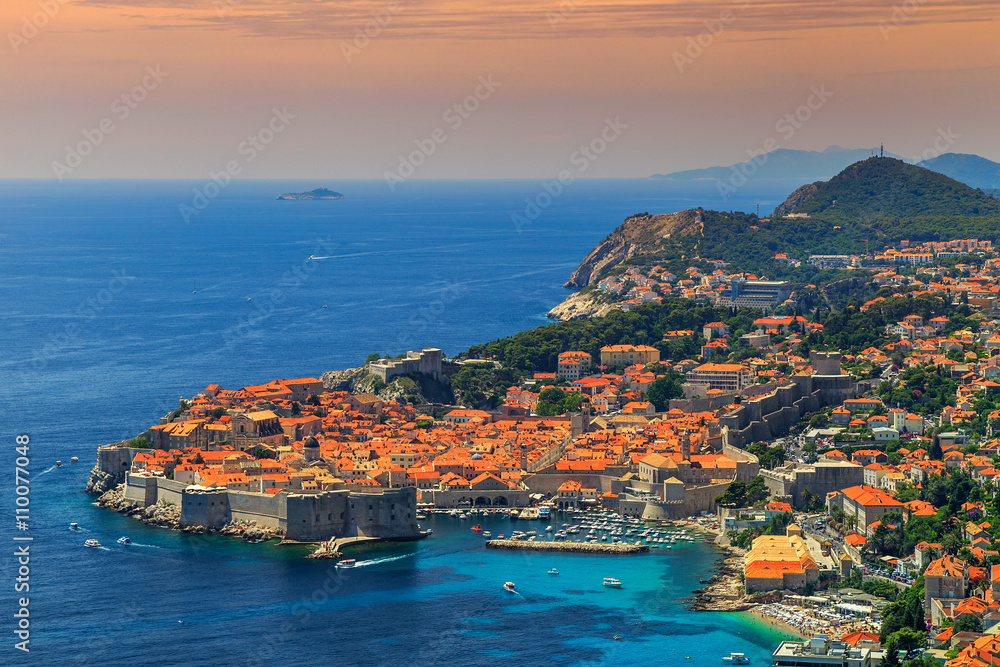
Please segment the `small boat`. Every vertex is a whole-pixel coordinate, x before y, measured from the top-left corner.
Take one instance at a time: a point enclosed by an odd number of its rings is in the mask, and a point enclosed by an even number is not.
[[[433,534],[433,530],[429,528],[425,531],[425,534],[429,535]]]
[[[551,568],[553,569],[548,570],[548,574],[551,575],[558,575],[559,573],[557,569],[555,568]]]
[[[553,532],[553,527],[552,525],[548,525],[545,529],[546,532]]]
[[[70,458],[71,462],[75,463],[79,461],[79,457],[74,456]]]
[[[744,653],[731,652],[730,655],[722,658],[722,662],[729,664],[740,665],[746,665],[750,664],[750,660],[746,657]]]
[[[481,532],[482,530],[481,526],[480,524],[476,524],[471,527],[471,530],[477,532]]]
[[[76,530],[79,528],[78,523],[74,522],[72,522],[69,524],[69,528],[72,530]]]
[[[605,577],[603,581],[603,586],[613,588],[622,588],[622,582],[615,578],[609,577]]]
[[[57,460],[55,465],[60,467],[62,466],[62,462],[61,460]]]
[[[116,542],[120,545],[126,546],[131,544],[131,542],[130,538],[126,536],[121,536]]]
[[[419,513],[417,514],[416,515],[416,519],[419,520],[424,520],[427,518],[426,514]]]
[[[515,589],[515,584],[512,582],[508,581],[503,585],[503,589],[509,592],[516,592]]]
[[[338,562],[336,566],[338,568],[352,568],[356,566],[356,559],[345,559]]]
[[[490,531],[484,531],[483,530],[482,535],[484,538],[491,538],[491,536],[492,536]]]
[[[85,546],[88,547],[92,548],[96,548],[101,546],[98,540],[92,538],[85,541]]]

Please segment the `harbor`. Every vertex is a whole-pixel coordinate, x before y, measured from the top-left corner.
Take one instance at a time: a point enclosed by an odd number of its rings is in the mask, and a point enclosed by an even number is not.
[[[623,554],[635,554],[651,551],[648,545],[613,543],[561,542],[551,541],[535,541],[507,539],[486,540],[485,547],[499,549],[573,552],[586,553]]]

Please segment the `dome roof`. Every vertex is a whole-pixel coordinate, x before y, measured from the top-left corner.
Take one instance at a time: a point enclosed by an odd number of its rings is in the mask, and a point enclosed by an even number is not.
[[[319,444],[317,439],[311,435],[304,439],[304,448],[319,448]]]
[[[483,458],[481,454],[477,453],[476,453],[471,456],[471,460],[482,460]]]

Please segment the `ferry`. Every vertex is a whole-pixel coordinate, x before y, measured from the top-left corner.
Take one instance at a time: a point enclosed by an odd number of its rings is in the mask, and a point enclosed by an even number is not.
[[[516,592],[515,589],[515,584],[512,582],[508,581],[503,585],[503,589],[506,591],[511,592]]]
[[[345,559],[338,562],[336,566],[338,568],[352,568],[356,566],[356,559]]]
[[[603,586],[613,588],[622,588],[622,582],[615,578],[609,577],[605,577],[603,581]]]
[[[735,665],[746,665],[750,664],[750,660],[746,657],[744,653],[731,652],[730,655],[722,658],[722,662]]]
[[[130,538],[126,536],[121,536],[116,542],[120,545],[126,546],[131,544],[131,542]]]
[[[98,540],[92,538],[85,541],[85,546],[88,547],[92,548],[96,548],[101,546]]]
[[[540,506],[538,509],[538,517],[541,519],[546,519],[550,517],[551,513],[551,508],[546,506]]]

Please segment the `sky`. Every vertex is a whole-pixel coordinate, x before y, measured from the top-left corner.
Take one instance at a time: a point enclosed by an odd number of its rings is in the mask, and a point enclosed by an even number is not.
[[[852,0],[763,1],[433,0],[2,0],[0,14],[5,44],[0,45],[0,178],[202,178],[229,169],[234,177],[305,179],[553,178],[568,168],[577,177],[628,178],[739,162],[767,147],[821,150],[832,144],[850,148],[878,146],[906,158],[948,152],[975,153],[1000,162],[1000,21],[1000,5],[994,1],[918,0],[867,2]]]

